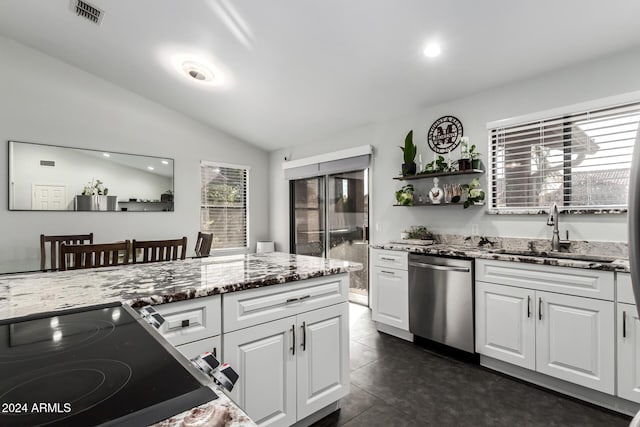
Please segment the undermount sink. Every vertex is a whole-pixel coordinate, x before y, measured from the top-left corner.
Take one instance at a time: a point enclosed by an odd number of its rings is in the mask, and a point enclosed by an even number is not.
[[[591,262],[602,263],[611,263],[620,257],[615,257],[599,255],[582,254],[567,252],[553,252],[539,251],[520,250],[498,249],[493,249],[488,251],[489,253],[510,255],[527,256],[562,259]]]

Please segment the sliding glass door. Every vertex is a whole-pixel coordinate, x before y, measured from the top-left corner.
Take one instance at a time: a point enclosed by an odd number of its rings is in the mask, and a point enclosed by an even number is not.
[[[368,306],[368,169],[359,170],[291,181],[291,252],[304,255],[321,256],[358,262],[364,264],[364,269],[350,274],[350,300]]]

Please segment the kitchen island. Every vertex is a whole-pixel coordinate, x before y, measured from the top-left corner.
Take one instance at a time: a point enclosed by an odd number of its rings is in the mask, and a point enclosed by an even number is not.
[[[158,306],[159,311],[181,304],[198,304],[197,313],[207,312],[198,324],[188,317],[185,322],[198,332],[217,325],[218,340],[222,340],[222,360],[230,362],[241,376],[231,397],[258,422],[272,421],[277,425],[289,425],[296,422],[311,423],[316,412],[318,417],[337,408],[337,401],[348,393],[348,346],[347,273],[363,267],[356,263],[279,253],[269,253],[192,259],[183,261],[50,273],[5,275],[0,278],[0,319],[16,319],[41,313],[51,313],[112,302],[121,302],[136,308],[148,305]],[[210,417],[215,406],[236,407],[224,396],[192,412],[201,417]],[[265,359],[266,354],[260,354],[260,348],[284,350],[273,360]],[[271,346],[255,348],[247,343],[262,340],[261,332]],[[266,378],[256,378],[263,373],[279,372],[280,377],[271,375],[266,383],[255,389]],[[198,340],[176,347],[186,355]],[[194,415],[185,413],[175,416],[164,425],[179,423],[181,418]],[[308,369],[316,351],[323,352],[323,358],[316,357],[320,364]],[[237,424],[250,423],[241,410],[237,410]],[[304,369],[317,373],[323,379],[303,377]],[[270,407],[264,403],[282,402],[282,407]],[[278,332],[279,323],[290,325]],[[224,312],[226,329],[220,328]],[[326,355],[326,345],[336,350]],[[286,369],[277,371],[278,363]],[[229,296],[227,303],[220,295]],[[236,313],[236,322],[229,316]],[[313,385],[323,388],[314,390]],[[338,338],[337,342],[327,342]]]

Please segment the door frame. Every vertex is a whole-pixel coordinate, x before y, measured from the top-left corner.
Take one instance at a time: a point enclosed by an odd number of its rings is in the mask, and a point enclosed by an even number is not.
[[[350,170],[342,172],[297,178],[297,179],[289,179],[289,252],[295,255],[296,251],[295,238],[296,238],[295,221],[295,181],[304,179],[321,178],[324,182],[323,190],[325,227],[324,233],[323,256],[325,259],[329,253],[330,247],[330,231],[328,227],[329,209],[328,197],[329,195],[329,177],[341,173],[347,173],[363,171],[366,177],[367,193],[368,202],[367,203],[367,231],[366,229],[367,244],[370,242],[371,236],[372,186],[372,159],[369,164],[366,168]],[[370,287],[371,281],[369,276],[367,279],[367,307],[370,307],[371,302]]]

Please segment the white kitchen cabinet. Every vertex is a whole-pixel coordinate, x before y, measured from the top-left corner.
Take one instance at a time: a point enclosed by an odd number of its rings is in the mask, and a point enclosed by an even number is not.
[[[614,396],[616,383],[614,277],[613,272],[488,260],[476,260],[476,348],[481,355],[526,368],[551,377],[609,394]]]
[[[296,317],[290,317],[224,334],[224,360],[238,372],[240,378],[229,395],[258,425],[269,426],[289,426],[296,422],[296,383],[297,379],[295,347]]]
[[[405,270],[398,270],[385,267],[373,266],[371,270],[372,310],[372,320],[379,322],[407,331],[409,330],[408,301],[408,272]]]
[[[350,385],[349,368],[349,326],[348,315],[349,308],[347,302],[306,313],[297,316],[299,346],[296,352],[297,358],[297,418],[302,419],[343,397],[349,393]]]
[[[530,369],[535,369],[535,315],[532,305],[536,295],[533,290],[479,282],[476,285],[476,352],[500,360]]]
[[[412,336],[409,332],[409,308],[408,269],[408,253],[399,251],[372,249],[370,259],[370,303],[372,311],[372,318],[377,324],[379,330],[407,340],[412,340]]]
[[[229,395],[258,425],[289,426],[349,394],[349,345],[348,304],[344,302],[338,304],[223,334],[224,360],[236,369],[240,377],[233,390]]]
[[[594,299],[537,291],[536,296],[537,314],[536,337],[536,371],[603,392],[613,394],[615,390],[615,352],[614,321],[614,303]]]
[[[640,403],[640,322],[635,305],[618,303],[617,306],[617,327],[618,371],[617,377],[618,381],[618,396],[635,402]]]
[[[197,356],[209,352],[219,359],[222,355],[221,340],[220,334],[219,336],[211,337],[190,343],[177,346],[175,348],[181,352],[186,358],[191,359]]]

